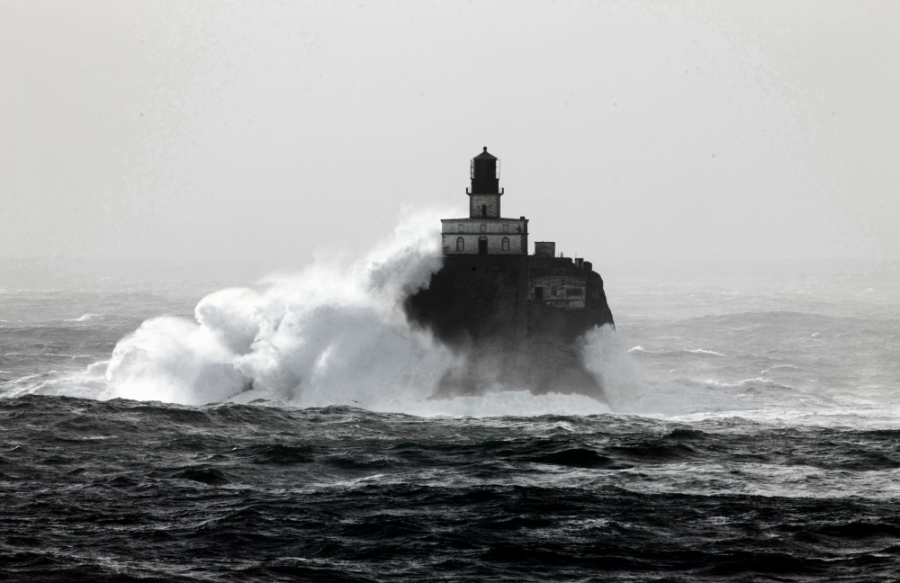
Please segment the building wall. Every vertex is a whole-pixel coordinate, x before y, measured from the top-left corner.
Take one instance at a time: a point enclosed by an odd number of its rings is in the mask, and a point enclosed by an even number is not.
[[[527,234],[481,234],[451,233],[442,235],[442,246],[444,255],[477,255],[479,251],[479,240],[484,237],[488,242],[488,255],[525,255],[527,250]],[[457,251],[457,241],[461,237],[463,241],[463,251]],[[509,241],[509,249],[503,249],[503,238]]]
[[[555,247],[555,242],[535,242],[535,247],[534,254],[540,256],[551,257],[551,258],[556,256]]]
[[[468,254],[478,254],[478,240],[484,236],[488,242],[488,254],[511,255],[528,255],[528,246],[527,219],[518,219],[442,219],[442,246],[444,255]],[[463,251],[457,251],[457,240],[460,236],[464,239],[464,247]],[[503,249],[503,238],[509,239],[509,249]]]
[[[442,234],[450,235],[451,234],[501,234],[510,236],[518,234],[527,234],[527,219],[474,219],[466,218],[464,219],[442,219]]]
[[[528,300],[535,300],[535,287],[543,287],[543,300],[546,304],[564,308],[584,308],[587,290],[586,278],[581,278],[566,276],[529,277],[529,287]]]
[[[500,195],[492,194],[484,195],[480,195],[470,194],[470,218],[478,218],[482,216],[482,205],[486,205],[487,217],[492,218],[498,218],[501,216],[500,209]]]

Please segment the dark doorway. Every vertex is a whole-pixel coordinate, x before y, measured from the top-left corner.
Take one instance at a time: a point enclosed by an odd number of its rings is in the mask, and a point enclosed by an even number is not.
[[[481,207],[481,215],[482,217],[486,217],[487,215],[487,205],[485,204],[484,203]]]
[[[478,251],[480,255],[486,255],[488,252],[488,241],[485,239],[480,239],[478,243],[479,243],[479,246]]]
[[[534,289],[534,299],[538,301],[543,301],[544,297],[544,288],[541,286],[536,286]]]

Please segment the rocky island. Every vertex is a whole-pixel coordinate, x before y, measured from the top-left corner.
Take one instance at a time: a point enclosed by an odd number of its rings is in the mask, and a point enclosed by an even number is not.
[[[469,217],[442,219],[443,267],[431,277],[430,286],[405,299],[404,307],[408,318],[414,324],[429,328],[439,340],[467,355],[462,365],[444,375],[435,396],[478,394],[489,388],[520,389],[526,387],[537,393],[553,391],[599,393],[601,389],[596,378],[584,368],[579,354],[584,334],[593,327],[613,323],[600,275],[593,271],[591,262],[557,255],[554,242],[535,242],[533,255],[528,255],[528,218],[503,218],[500,209],[504,190],[499,187],[499,160],[485,149],[470,162]]]

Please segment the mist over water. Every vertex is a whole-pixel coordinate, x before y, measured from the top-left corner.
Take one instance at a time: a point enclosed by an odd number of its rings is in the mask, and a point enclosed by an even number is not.
[[[840,419],[852,414],[878,424],[898,413],[893,394],[899,372],[891,354],[898,349],[898,285],[891,273],[817,271],[814,266],[786,277],[779,266],[735,266],[719,275],[703,266],[661,267],[599,266],[619,329],[599,328],[587,333],[581,358],[603,387],[603,395],[559,394],[532,395],[527,386],[512,390],[486,386],[486,395],[432,399],[440,378],[464,359],[434,339],[428,330],[410,326],[401,310],[402,298],[426,285],[440,265],[438,218],[447,212],[405,212],[392,235],[355,261],[321,260],[292,276],[271,276],[250,287],[231,287],[205,294],[191,310],[185,300],[173,313],[171,299],[157,297],[158,305],[124,291],[121,301],[137,304],[121,307],[147,319],[128,330],[118,305],[103,308],[101,298],[88,295],[48,298],[56,310],[67,301],[81,300],[84,306],[55,316],[66,332],[103,331],[106,342],[116,330],[121,331],[112,354],[74,355],[64,370],[30,370],[28,376],[7,372],[6,396],[37,392],[104,399],[121,398],[191,405],[225,402],[261,402],[298,407],[341,405],[421,415],[480,416],[617,413],[675,417],[737,414],[757,419]]]

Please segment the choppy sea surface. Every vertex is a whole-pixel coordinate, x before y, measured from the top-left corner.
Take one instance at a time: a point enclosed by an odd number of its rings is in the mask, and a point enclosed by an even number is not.
[[[652,267],[606,267],[595,257],[618,328],[593,331],[584,347],[584,360],[605,385],[604,394],[533,394],[524,389],[430,400],[436,380],[458,357],[406,325],[392,302],[429,273],[427,253],[410,258],[400,247],[340,273],[317,269],[241,289],[217,290],[249,281],[201,278],[190,268],[170,270],[169,278],[112,277],[82,270],[76,278],[48,269],[38,278],[28,264],[7,265],[0,286],[0,581],[896,581],[900,575],[900,277],[893,271],[808,266]]]

